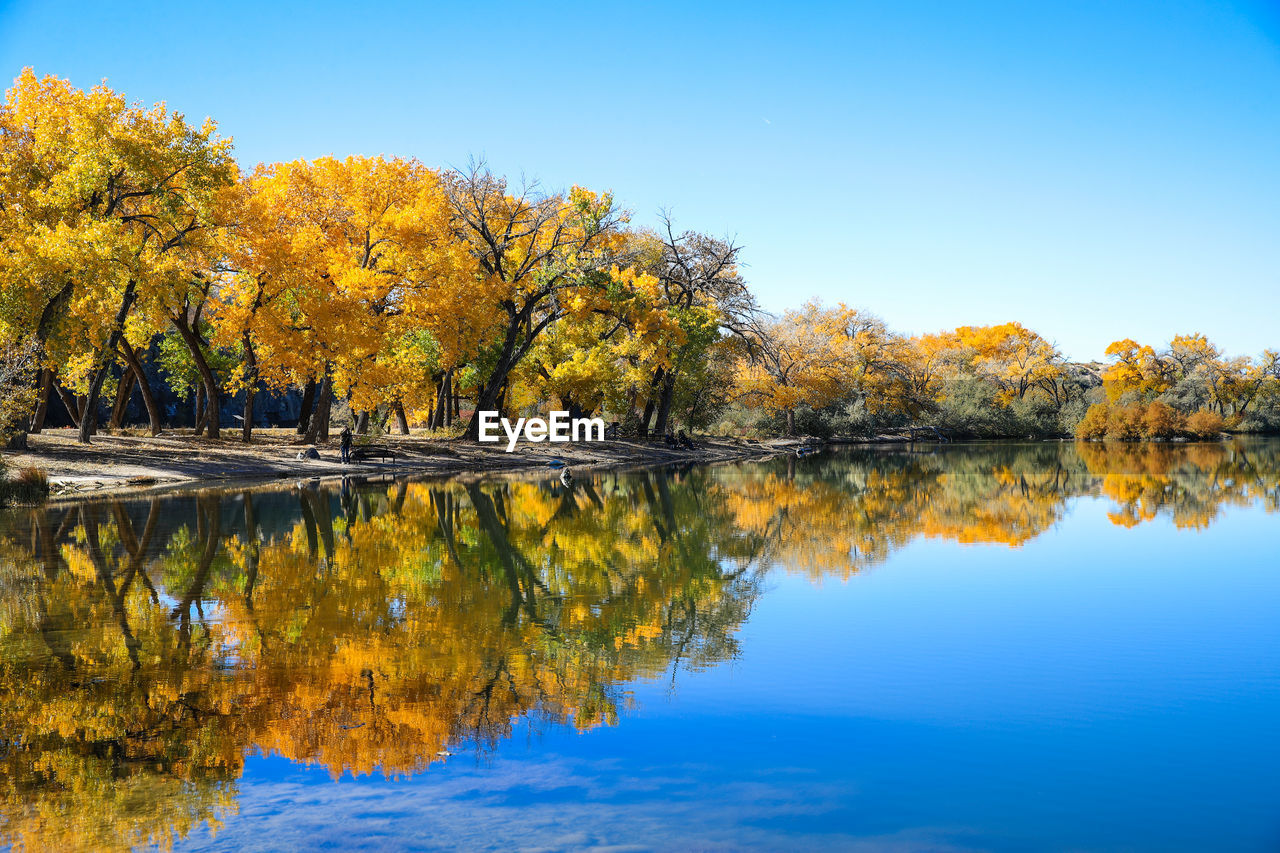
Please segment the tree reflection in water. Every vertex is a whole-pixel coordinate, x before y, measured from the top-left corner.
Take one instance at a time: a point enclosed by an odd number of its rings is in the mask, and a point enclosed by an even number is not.
[[[1181,527],[1206,527],[1227,504],[1280,508],[1280,452],[1276,443],[1233,442],[1226,445],[1025,445],[838,453],[802,460],[579,477],[574,486],[522,481],[302,484],[286,489],[207,491],[179,497],[61,504],[4,515],[0,552],[0,841],[28,849],[125,849],[146,844],[166,845],[234,811],[245,755],[273,753],[342,773],[414,774],[456,749],[493,750],[517,726],[573,725],[582,730],[616,723],[629,704],[629,683],[711,666],[738,656],[737,636],[771,568],[846,579],[918,537],[1019,546],[1055,524],[1075,496],[1099,495],[1113,502],[1112,521],[1130,526],[1165,514]]]

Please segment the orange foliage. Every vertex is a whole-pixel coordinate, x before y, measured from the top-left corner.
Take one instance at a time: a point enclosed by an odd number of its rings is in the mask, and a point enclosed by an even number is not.
[[[1202,409],[1191,414],[1186,420],[1186,431],[1195,438],[1204,439],[1216,438],[1220,435],[1224,427],[1223,418],[1216,413]]]

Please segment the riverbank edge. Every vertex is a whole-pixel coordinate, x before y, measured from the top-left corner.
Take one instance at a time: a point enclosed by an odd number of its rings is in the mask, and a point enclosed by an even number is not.
[[[947,443],[880,434],[873,437],[798,437],[757,440],[709,437],[696,439],[696,448],[674,448],[654,441],[622,440],[585,444],[521,444],[515,452],[464,440],[397,436],[378,443],[391,445],[401,459],[343,465],[338,460],[335,446],[324,447],[321,459],[297,459],[297,453],[310,447],[280,440],[268,445],[245,445],[229,440],[214,444],[187,436],[166,437],[189,457],[171,465],[155,461],[155,440],[140,440],[137,447],[104,446],[101,436],[90,448],[55,440],[51,449],[43,437],[30,450],[1,454],[9,476],[26,467],[38,467],[48,475],[51,503],[115,496],[142,497],[212,488],[261,488],[277,482],[339,480],[344,477],[377,478],[403,477],[471,480],[508,476],[526,477],[538,471],[558,476],[563,466],[579,472],[654,468],[671,465],[733,463],[840,447],[890,447],[917,444],[956,446],[1014,440],[1056,443],[1082,441],[1067,436],[1014,439],[958,439]],[[86,474],[96,460],[107,460],[107,470]],[[126,437],[113,437],[116,444],[130,440]],[[1219,441],[1237,437],[1224,433]],[[90,454],[89,460],[77,459],[80,454]]]
[[[175,450],[171,457],[156,449],[157,440],[130,441],[129,437],[99,437],[87,448],[73,447],[65,440],[42,438],[26,451],[3,453],[4,466],[9,476],[26,467],[40,468],[47,474],[50,487],[49,504],[103,497],[144,497],[209,488],[260,487],[283,481],[337,480],[346,477],[488,478],[507,475],[524,476],[540,471],[559,476],[563,467],[577,472],[747,461],[764,459],[794,451],[801,443],[795,439],[757,442],[714,438],[696,440],[694,448],[672,448],[660,443],[626,440],[574,445],[522,444],[513,452],[460,439],[445,440],[398,436],[378,443],[396,453],[393,461],[363,461],[345,465],[338,460],[336,445],[319,447],[320,459],[296,458],[307,447],[283,442],[263,446],[211,443],[187,437],[166,437]]]

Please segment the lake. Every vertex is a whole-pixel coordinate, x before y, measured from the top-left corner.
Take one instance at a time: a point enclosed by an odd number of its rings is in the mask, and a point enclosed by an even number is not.
[[[567,488],[554,473],[523,479],[297,482],[7,510],[0,519],[0,846],[57,850],[519,849],[700,850],[1273,850],[1280,846],[1280,440],[1234,440],[1220,444],[1121,445],[1040,443],[831,450],[809,458],[581,475]]]

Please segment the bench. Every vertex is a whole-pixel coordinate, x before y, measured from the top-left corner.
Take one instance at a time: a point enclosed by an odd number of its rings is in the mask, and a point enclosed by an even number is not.
[[[362,459],[367,460],[376,457],[385,460],[395,461],[395,453],[389,449],[385,447],[377,445],[360,445],[353,446],[350,452],[350,457],[353,461]]]

